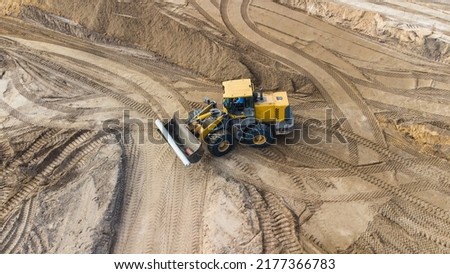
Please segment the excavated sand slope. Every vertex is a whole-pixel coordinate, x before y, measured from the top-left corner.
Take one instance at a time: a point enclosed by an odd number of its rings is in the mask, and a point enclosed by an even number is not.
[[[278,0],[276,1],[287,6],[302,10],[313,16],[318,16],[330,23],[352,29],[354,31],[367,35],[380,42],[397,46],[400,50],[405,47],[430,59],[446,63],[450,63],[450,29],[449,25],[450,19],[448,12],[450,5],[444,1],[435,3],[434,2],[393,0],[376,2],[368,1],[350,1],[346,0],[332,1],[302,0]]]
[[[104,1],[40,1],[37,7],[24,6],[19,14],[17,1],[2,2],[0,9],[15,11],[30,23],[10,18],[0,18],[0,98],[2,174],[2,227],[6,240],[1,252],[58,253],[66,252],[171,253],[339,253],[450,253],[450,167],[446,157],[448,151],[450,70],[447,65],[383,45],[271,1],[224,1],[190,1],[188,6],[159,5]],[[296,119],[297,135],[278,139],[278,145],[258,150],[238,145],[231,154],[219,159],[206,155],[202,162],[190,168],[184,168],[167,145],[147,141],[141,129],[155,131],[150,119],[170,117],[177,109],[183,115],[193,108],[201,107],[204,95],[220,101],[221,92],[219,81],[244,76],[252,77],[265,88],[282,88],[291,91],[290,100]],[[149,120],[149,125],[135,123],[128,132],[102,130],[103,121],[115,118],[122,122],[125,109],[133,119]],[[324,130],[324,125],[347,118],[340,128]],[[42,28],[34,22],[82,38],[77,38]],[[308,137],[318,137],[329,140],[311,144]],[[311,136],[300,136],[309,127]]]

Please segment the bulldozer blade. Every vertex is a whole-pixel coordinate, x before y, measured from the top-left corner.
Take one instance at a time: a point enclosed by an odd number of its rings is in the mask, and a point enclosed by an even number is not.
[[[159,131],[164,138],[171,147],[176,154],[178,158],[182,161],[185,166],[189,166],[191,163],[195,163],[199,161],[202,157],[204,152],[201,142],[190,132],[186,125],[181,122],[175,115],[169,122],[165,124],[161,120],[156,120],[155,123]]]

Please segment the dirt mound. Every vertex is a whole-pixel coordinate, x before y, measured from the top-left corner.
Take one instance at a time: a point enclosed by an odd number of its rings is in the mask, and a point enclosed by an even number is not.
[[[444,38],[442,33],[428,28],[394,21],[384,16],[377,12],[359,9],[343,3],[333,2],[327,2],[315,0],[278,0],[277,2],[286,6],[305,11],[309,14],[320,17],[332,24],[342,26],[371,37],[382,43],[388,43],[403,48],[405,47],[419,54],[435,61],[450,62],[450,42]]]
[[[161,7],[155,4],[145,3],[120,3],[108,4],[106,0],[99,3],[64,1],[48,1],[44,4],[41,3],[35,6],[21,6],[21,17],[38,22],[49,28],[82,38],[98,42],[120,44],[142,48],[153,52],[162,58],[177,65],[190,70],[219,83],[226,80],[240,78],[253,78],[256,84],[266,89],[271,90],[277,89],[310,93],[315,91],[315,87],[309,79],[277,62],[263,56],[251,48],[237,42],[234,38],[224,41],[223,34],[207,35],[202,30],[202,26],[197,27],[192,25],[184,24],[179,20],[174,20],[163,12]]]
[[[346,29],[337,28],[305,14],[269,1],[256,3],[228,1],[221,12],[211,3],[210,10],[231,29],[236,37],[247,37],[240,42],[229,33],[205,30],[201,22],[194,24],[186,18],[189,8],[182,8],[186,13],[171,14],[166,5],[103,1],[72,2],[64,1],[39,1],[38,7],[23,6],[22,17],[62,32],[84,38],[79,39],[12,18],[1,18],[0,41],[0,75],[6,69],[5,79],[0,80],[0,150],[6,185],[0,185],[7,198],[2,207],[2,230],[6,236],[4,253],[84,252],[153,253],[325,253],[350,252],[449,253],[448,162],[420,152],[441,156],[449,151],[440,144],[448,144],[446,94],[449,88],[447,67],[370,42]],[[152,129],[151,119],[197,108],[205,95],[216,100],[221,100],[220,81],[241,72],[256,79],[260,86],[306,92],[315,88],[302,76],[280,63],[290,63],[297,71],[306,71],[322,86],[320,95],[289,94],[291,106],[299,129],[324,141],[313,145],[306,139],[288,141],[291,136],[277,140],[291,142],[258,149],[238,145],[232,153],[220,158],[205,155],[202,161],[189,168],[183,166],[168,145],[145,141],[144,131]],[[150,120],[147,127],[135,120],[133,129],[115,132],[121,144],[105,145],[103,141],[118,141],[98,131],[100,122],[124,115],[130,109],[132,117]],[[251,29],[244,18],[276,27],[271,29],[259,25]],[[153,50],[156,54],[116,45],[123,44]],[[337,105],[342,111],[331,116],[325,109]],[[393,119],[387,125],[374,119],[385,116]],[[261,56],[252,46],[260,48],[272,57]],[[352,126],[338,125],[342,118],[352,122]],[[269,32],[271,40],[262,35]]]
[[[34,19],[53,29],[61,30],[66,33],[82,36],[89,36],[87,29],[96,33],[91,39],[100,38],[100,41],[106,40],[100,34],[131,44],[136,45],[157,53],[180,66],[193,70],[214,80],[230,79],[251,76],[250,72],[239,61],[235,53],[230,49],[212,41],[199,32],[188,28],[160,13],[155,5],[135,2],[129,3],[116,3],[112,4],[108,1],[95,2],[77,1],[57,1],[48,6],[52,6],[50,12],[70,19],[86,28],[80,33],[72,27],[60,27],[56,25],[68,25],[67,21],[62,23],[57,17],[44,15],[40,10],[30,7],[25,7],[22,16]]]
[[[410,142],[411,147],[413,147],[418,151],[445,159],[450,160],[450,125],[440,121],[433,121],[424,119],[420,120],[417,118],[413,119],[405,117],[400,119],[381,117],[379,117],[380,122],[388,129],[392,129],[398,132],[404,136],[404,138]]]

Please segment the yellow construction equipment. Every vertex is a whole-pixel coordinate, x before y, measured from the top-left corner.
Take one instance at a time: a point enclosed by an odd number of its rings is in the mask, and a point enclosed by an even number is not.
[[[158,129],[177,155],[186,166],[199,161],[203,155],[202,143],[206,145],[209,152],[215,156],[222,156],[231,151],[236,143],[248,144],[255,147],[265,147],[272,143],[275,135],[284,135],[293,131],[294,123],[293,117],[286,92],[264,92],[260,90],[255,90],[254,86],[250,79],[223,81],[224,92],[223,97],[223,110],[219,109],[216,102],[205,99],[206,107],[202,109],[197,109],[190,112],[187,119],[182,120],[175,115],[168,123],[164,123],[159,120],[155,121]]]

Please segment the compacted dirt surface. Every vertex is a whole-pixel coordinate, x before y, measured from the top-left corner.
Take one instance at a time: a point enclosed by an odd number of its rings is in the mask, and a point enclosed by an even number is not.
[[[450,5],[417,1],[355,2],[223,0],[187,1],[4,1],[0,5],[0,151],[2,253],[450,253],[450,84],[449,45]],[[266,90],[286,90],[295,115],[296,133],[278,139],[275,145],[261,149],[238,145],[232,152],[218,159],[206,153],[200,163],[185,168],[155,131],[153,119],[168,119],[177,111],[184,118],[191,109],[201,107],[205,96],[221,102],[221,81],[251,77],[256,85]],[[406,11],[417,19],[414,25],[402,18]]]

